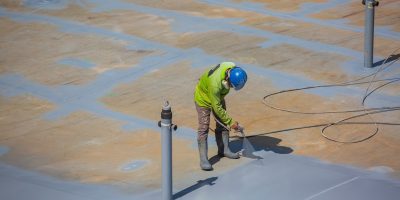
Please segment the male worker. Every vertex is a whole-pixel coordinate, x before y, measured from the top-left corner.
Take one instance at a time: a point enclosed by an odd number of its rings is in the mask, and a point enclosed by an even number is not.
[[[239,159],[239,154],[231,152],[228,145],[229,141],[229,129],[239,130],[241,128],[238,123],[231,118],[227,113],[224,97],[229,93],[231,87],[239,91],[245,84],[247,80],[247,74],[242,68],[238,67],[232,62],[222,62],[222,63],[207,71],[200,78],[195,90],[194,96],[196,109],[198,114],[198,142],[200,161],[200,166],[204,171],[212,170],[212,167],[208,160],[207,152],[208,150],[207,140],[210,121],[210,113],[213,112],[216,122],[215,134],[218,150],[218,155],[222,157],[224,156],[228,158],[235,159]]]

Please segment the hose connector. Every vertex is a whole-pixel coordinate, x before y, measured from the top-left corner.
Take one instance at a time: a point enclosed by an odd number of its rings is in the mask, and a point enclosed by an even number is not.
[[[159,127],[166,126],[170,127],[172,130],[176,131],[178,127],[177,125],[173,124],[172,123],[172,114],[171,107],[168,101],[166,100],[164,100],[164,101],[161,113],[161,121],[158,122],[158,125]],[[163,121],[168,122],[170,123],[163,123]]]
[[[165,100],[163,105],[161,115],[161,119],[173,120],[172,119],[172,113],[171,108],[168,101],[166,100]]]
[[[369,2],[368,6],[371,7],[377,7],[379,4],[379,0],[371,0],[373,1]],[[362,4],[364,5],[367,3],[365,2],[369,0],[367,0],[362,0]]]

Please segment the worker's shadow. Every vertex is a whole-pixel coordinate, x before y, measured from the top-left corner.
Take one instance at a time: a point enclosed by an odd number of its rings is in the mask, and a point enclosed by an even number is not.
[[[255,155],[254,152],[265,150],[263,151],[271,151],[275,153],[282,154],[288,154],[294,151],[291,147],[281,146],[277,145],[283,140],[280,139],[268,136],[250,136],[246,138],[248,139],[239,138],[241,139],[231,140],[229,144],[229,145],[232,152],[237,152],[243,150],[242,152],[242,156],[245,157],[255,159],[262,159],[262,157],[260,156]],[[210,162],[212,165],[216,163],[220,160],[220,156],[216,155],[210,158]]]

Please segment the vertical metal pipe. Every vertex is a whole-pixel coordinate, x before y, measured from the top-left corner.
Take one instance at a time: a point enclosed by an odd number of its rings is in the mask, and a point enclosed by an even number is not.
[[[366,0],[362,2],[365,4],[365,21],[364,42],[364,67],[370,68],[373,67],[373,60],[374,30],[374,22],[375,6],[377,6],[377,2],[374,0]]]
[[[162,149],[162,200],[172,200],[172,131],[171,127],[172,123],[172,113],[171,108],[168,101],[165,101],[163,106],[162,108],[161,117],[161,121],[159,125],[161,126]]]

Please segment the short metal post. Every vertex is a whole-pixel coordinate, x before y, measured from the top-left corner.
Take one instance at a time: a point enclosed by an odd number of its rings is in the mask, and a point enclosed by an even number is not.
[[[363,0],[362,2],[365,6],[365,20],[364,41],[364,67],[370,68],[373,67],[373,60],[374,30],[374,22],[375,6],[379,6],[379,2],[375,0]]]
[[[162,108],[161,117],[161,121],[157,124],[161,127],[162,149],[162,200],[172,200],[172,143],[172,129],[174,130],[178,129],[176,125],[172,124],[172,113],[171,108],[168,101],[164,101],[164,104]]]

